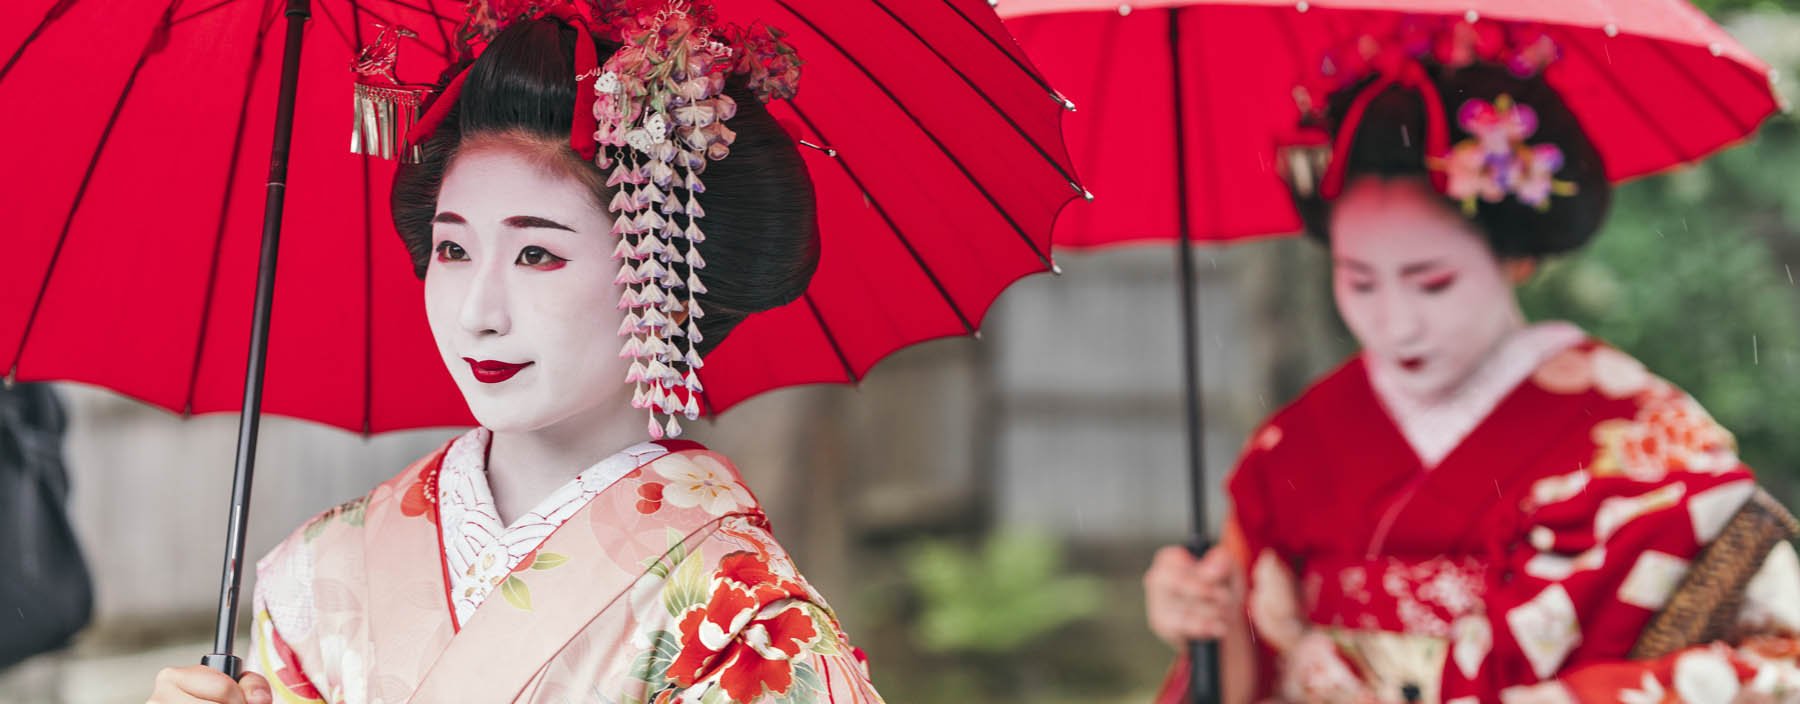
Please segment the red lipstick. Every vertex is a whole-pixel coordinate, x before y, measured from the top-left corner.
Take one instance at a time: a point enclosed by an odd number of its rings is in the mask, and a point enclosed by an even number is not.
[[[1417,372],[1423,367],[1425,360],[1421,357],[1411,357],[1400,360],[1400,365],[1406,372]]]
[[[506,381],[535,362],[529,362],[521,364],[489,360],[477,360],[470,358],[463,358],[468,363],[475,378],[482,383],[492,384]]]

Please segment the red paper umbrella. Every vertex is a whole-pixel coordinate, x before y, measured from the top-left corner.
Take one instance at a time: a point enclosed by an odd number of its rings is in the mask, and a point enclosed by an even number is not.
[[[1217,0],[1212,2],[1061,0],[1000,0],[997,8],[1035,66],[1079,108],[1068,120],[1069,144],[1086,186],[1100,197],[1091,206],[1068,210],[1056,229],[1056,246],[1081,248],[1178,239],[1185,211],[1188,237],[1216,241],[1295,233],[1301,225],[1275,167],[1277,147],[1300,120],[1293,89],[1316,70],[1325,52],[1360,34],[1390,26],[1401,13],[1540,23],[1563,53],[1544,75],[1586,127],[1615,182],[1690,163],[1749,136],[1778,106],[1769,68],[1685,0]]]
[[[397,74],[403,81],[429,83],[449,64],[466,8],[459,0],[17,0],[0,5],[0,219],[8,224],[0,266],[0,368],[10,380],[76,380],[107,387],[182,414],[244,411],[215,664],[226,670],[258,409],[367,433],[473,422],[432,344],[410,259],[392,230],[387,198],[393,164],[349,153],[354,62],[382,27],[406,27]],[[883,357],[913,342],[974,332],[998,293],[1020,277],[1049,269],[1049,231],[1060,208],[1078,194],[1061,137],[1062,103],[1024,62],[991,9],[979,0],[717,0],[721,22],[780,27],[805,63],[799,96],[769,107],[800,141],[818,196],[823,261],[806,295],[787,307],[749,317],[706,361],[704,411],[715,414],[756,393],[792,384],[856,381]]]
[[[0,4],[0,130],[6,158],[0,177],[0,212],[9,232],[0,266],[0,371],[21,380],[75,380],[101,385],[180,413],[240,410],[266,178],[281,60],[283,0],[25,0]],[[725,0],[718,3],[722,22],[761,20],[784,30],[806,64],[798,97],[770,107],[797,138],[828,149],[803,150],[818,193],[823,260],[804,299],[746,320],[709,358],[702,372],[709,414],[761,392],[794,384],[854,381],[895,350],[924,340],[973,332],[1000,291],[1022,276],[1047,270],[1050,228],[1059,209],[1076,194],[1058,123],[1065,110],[1020,62],[996,16],[981,0]],[[401,40],[399,78],[428,83],[444,68],[465,10],[457,0],[316,0],[300,64],[294,131],[263,409],[365,433],[473,422],[437,355],[423,317],[422,288],[391,225],[387,195],[394,165],[350,153],[352,63],[380,26],[406,26],[419,36]]]
[[[1088,187],[1100,196],[1092,206],[1070,210],[1058,223],[1057,246],[1079,248],[1162,241],[1174,243],[1179,256],[1194,548],[1207,545],[1194,278],[1189,245],[1295,233],[1302,227],[1277,168],[1279,149],[1292,138],[1301,116],[1294,89],[1316,74],[1326,54],[1365,34],[1382,36],[1409,15],[1475,21],[1513,20],[1541,25],[1563,55],[1545,74],[1586,128],[1615,182],[1692,162],[1750,135],[1777,107],[1770,70],[1685,0],[1145,0],[998,0],[998,9],[1036,67],[1080,107],[1068,122],[1072,150]],[[1192,649],[1193,700],[1214,701],[1217,671],[1208,642]]]

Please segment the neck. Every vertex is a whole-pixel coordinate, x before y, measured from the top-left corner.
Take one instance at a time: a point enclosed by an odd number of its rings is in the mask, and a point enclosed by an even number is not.
[[[493,431],[486,465],[490,489],[503,522],[510,525],[515,517],[529,510],[553,491],[589,467],[625,448],[645,440],[644,412],[624,404],[604,404],[596,409],[542,428],[520,431]]]

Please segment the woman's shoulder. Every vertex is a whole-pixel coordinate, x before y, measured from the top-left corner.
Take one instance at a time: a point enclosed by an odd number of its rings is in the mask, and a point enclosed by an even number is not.
[[[402,514],[419,515],[429,511],[436,499],[435,476],[453,439],[411,463],[402,471],[361,495],[322,511],[303,522],[263,557],[257,564],[259,580],[275,580],[292,571],[283,568],[298,561],[311,562],[303,557],[317,550],[321,544],[345,542],[343,536],[360,533],[372,506],[399,501]]]

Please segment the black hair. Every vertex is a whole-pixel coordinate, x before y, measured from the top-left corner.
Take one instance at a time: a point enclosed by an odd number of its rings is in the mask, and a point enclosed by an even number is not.
[[[698,322],[703,341],[697,347],[705,355],[750,314],[778,307],[802,296],[820,257],[814,192],[798,147],[741,81],[731,80],[725,90],[739,106],[729,125],[737,134],[727,158],[709,162],[702,177],[707,188],[696,196],[706,214],[702,224],[706,237],[702,248],[707,264],[699,273],[707,292],[696,297],[705,314]],[[499,32],[470,68],[459,98],[435,132],[424,142],[421,163],[403,165],[394,182],[392,197],[394,223],[412,258],[416,275],[423,279],[431,256],[432,224],[445,171],[464,139],[478,134],[512,132],[567,143],[576,107],[575,41],[595,41],[556,19],[521,20]],[[596,190],[596,201],[603,206],[610,198],[598,169],[568,149],[568,157]],[[596,41],[602,63],[619,47],[608,42]],[[684,280],[689,273],[685,264],[670,264]],[[687,226],[686,215],[676,214],[678,225]]]
[[[1562,150],[1566,162],[1555,177],[1575,184],[1574,195],[1554,195],[1544,211],[1509,197],[1498,203],[1479,202],[1471,219],[1497,256],[1534,258],[1573,251],[1591,238],[1604,221],[1612,193],[1601,158],[1579,121],[1560,96],[1540,75],[1523,79],[1500,67],[1482,64],[1454,70],[1433,70],[1433,78],[1449,122],[1451,145],[1469,137],[1456,123],[1457,110],[1469,99],[1494,101],[1504,94],[1536,111],[1540,125],[1528,142],[1554,144]],[[1374,176],[1386,179],[1429,178],[1424,151],[1425,117],[1422,93],[1394,85],[1371,100],[1358,126],[1348,156],[1345,186],[1359,176]],[[1293,197],[1308,235],[1329,244],[1330,203],[1318,197],[1314,188],[1310,197]],[[1335,137],[1356,95],[1369,83],[1365,82],[1332,95],[1325,117],[1327,130]]]

